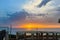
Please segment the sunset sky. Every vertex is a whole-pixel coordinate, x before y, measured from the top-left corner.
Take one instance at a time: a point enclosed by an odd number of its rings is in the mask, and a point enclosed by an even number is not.
[[[58,22],[58,20],[60,17],[60,0],[0,0],[0,26],[9,26],[11,24],[13,28],[28,28],[26,29],[33,28],[60,28],[60,26]],[[30,28],[30,26],[31,26],[31,27]]]

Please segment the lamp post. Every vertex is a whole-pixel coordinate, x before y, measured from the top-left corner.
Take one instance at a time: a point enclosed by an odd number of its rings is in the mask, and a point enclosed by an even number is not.
[[[11,36],[12,28],[12,24],[10,24],[10,29],[9,36],[9,40],[11,40]]]

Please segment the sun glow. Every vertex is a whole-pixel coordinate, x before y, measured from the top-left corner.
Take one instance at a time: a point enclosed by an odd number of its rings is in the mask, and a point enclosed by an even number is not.
[[[47,24],[35,23],[22,23],[24,24],[19,25],[21,24],[17,25],[14,25],[14,28],[20,28],[21,30],[21,28],[25,30],[30,30],[28,31],[32,30],[39,29],[51,28],[60,28],[60,24]]]
[[[24,24],[23,23],[22,28],[28,29],[26,30],[31,30],[40,28],[44,28],[44,25],[40,24],[42,25],[35,23],[26,23],[28,24]]]

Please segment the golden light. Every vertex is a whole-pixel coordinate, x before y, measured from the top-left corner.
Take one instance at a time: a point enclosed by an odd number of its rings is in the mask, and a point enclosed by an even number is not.
[[[36,23],[27,23],[22,25],[21,24],[22,28],[28,29],[26,30],[31,30],[39,28],[44,28],[44,25]]]

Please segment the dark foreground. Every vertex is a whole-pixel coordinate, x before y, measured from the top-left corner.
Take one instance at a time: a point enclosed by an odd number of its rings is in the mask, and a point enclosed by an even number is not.
[[[0,40],[60,40],[60,32],[48,32],[36,31],[21,31],[16,33],[16,35],[8,34],[5,30],[1,30],[3,31],[0,31]]]

